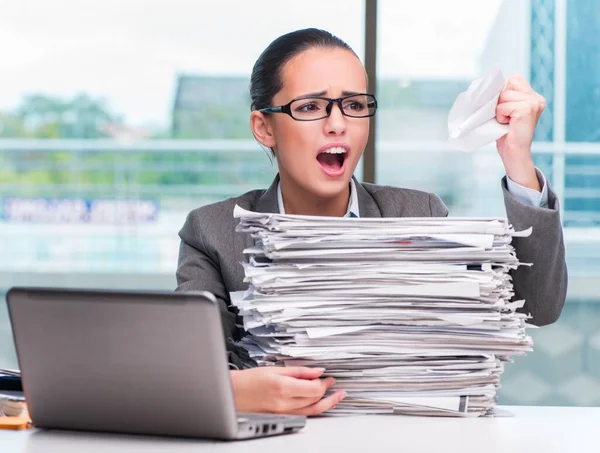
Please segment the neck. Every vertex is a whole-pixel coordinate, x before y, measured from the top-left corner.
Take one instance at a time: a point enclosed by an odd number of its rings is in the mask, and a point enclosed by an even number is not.
[[[350,198],[350,184],[339,194],[331,198],[325,198],[319,197],[307,191],[302,187],[292,182],[287,178],[281,178],[280,180],[283,203],[286,214],[337,217],[342,217],[346,215]]]

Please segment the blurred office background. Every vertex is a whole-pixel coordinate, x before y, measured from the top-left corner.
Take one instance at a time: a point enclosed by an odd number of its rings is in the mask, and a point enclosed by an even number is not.
[[[179,241],[177,233],[190,209],[269,184],[276,171],[265,152],[253,140],[248,124],[249,107],[248,80],[253,63],[270,41],[287,31],[308,27],[325,28],[347,41],[359,55],[364,55],[365,37],[377,30],[377,94],[380,104],[376,129],[374,180],[379,183],[438,192],[455,216],[504,215],[500,184],[503,168],[493,146],[468,154],[451,151],[446,146],[446,115],[458,93],[495,63],[507,74],[523,73],[549,103],[536,132],[535,160],[561,198],[570,276],[568,299],[561,318],[555,325],[530,331],[535,341],[535,352],[507,367],[500,392],[501,404],[598,405],[600,400],[600,50],[596,33],[600,24],[600,4],[594,0],[378,0],[376,21],[365,21],[368,0],[242,1],[140,0],[89,2],[70,0],[4,0],[0,17],[0,39],[3,49],[0,70],[0,298],[13,285],[148,289],[173,289]],[[17,367],[5,303],[0,303],[0,366]],[[362,179],[362,162],[355,176]]]

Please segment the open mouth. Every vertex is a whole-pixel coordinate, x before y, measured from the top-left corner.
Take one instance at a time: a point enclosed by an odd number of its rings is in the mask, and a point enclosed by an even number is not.
[[[317,155],[317,160],[325,173],[330,176],[339,176],[343,174],[345,169],[345,164],[348,154],[347,150],[342,147],[332,147],[326,149]]]

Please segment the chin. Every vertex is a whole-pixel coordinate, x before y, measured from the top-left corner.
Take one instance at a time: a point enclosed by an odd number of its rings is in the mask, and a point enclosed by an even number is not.
[[[320,198],[332,198],[337,196],[345,190],[347,190],[352,174],[348,175],[345,175],[334,180],[331,179],[323,181],[319,180],[312,183],[307,187],[312,193]]]

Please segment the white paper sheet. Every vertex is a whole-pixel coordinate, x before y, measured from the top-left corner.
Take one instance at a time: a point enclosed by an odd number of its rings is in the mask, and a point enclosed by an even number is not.
[[[452,148],[469,152],[494,141],[507,134],[509,125],[501,124],[496,120],[496,107],[498,103],[499,96],[505,85],[505,80],[499,68],[494,66],[485,76],[472,82],[468,89],[458,96],[449,113],[448,120],[449,144]]]

